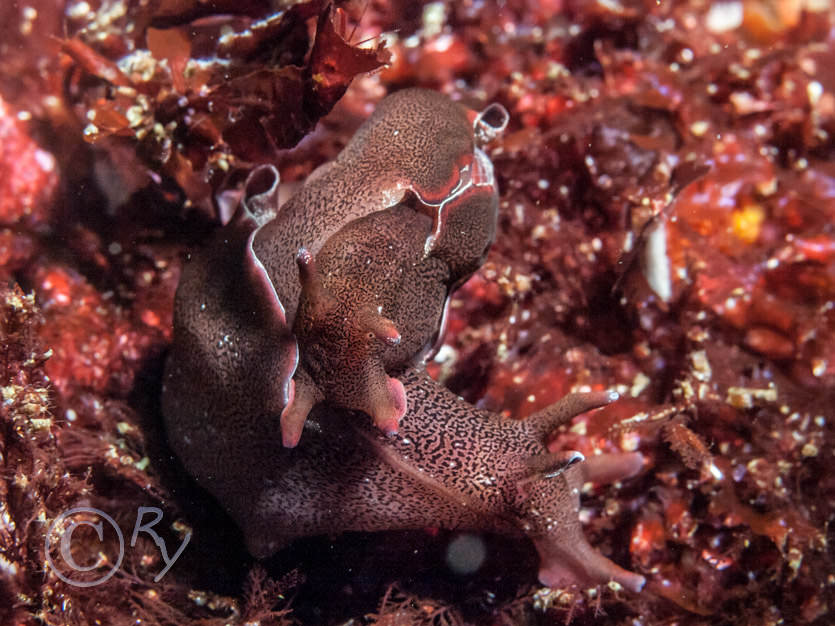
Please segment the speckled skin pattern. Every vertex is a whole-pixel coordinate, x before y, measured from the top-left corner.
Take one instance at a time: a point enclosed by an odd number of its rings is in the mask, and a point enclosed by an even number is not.
[[[272,167],[256,168],[247,182],[241,205],[230,223],[185,265],[175,304],[175,339],[164,376],[162,403],[170,444],[197,481],[217,497],[242,527],[251,553],[264,558],[300,536],[356,530],[404,529],[437,526],[527,535],[542,557],[540,579],[545,584],[617,582],[638,591],[645,579],[616,565],[589,547],[578,523],[579,488],[584,481],[630,476],[641,469],[641,455],[628,454],[586,461],[577,452],[548,453],[543,443],[548,432],[575,415],[615,399],[610,393],[573,394],[525,421],[510,421],[476,409],[433,382],[422,371],[422,360],[438,339],[450,291],[481,264],[496,233],[497,194],[491,164],[476,143],[503,129],[507,118],[490,109],[491,124],[433,91],[405,90],[385,99],[333,164],[318,169],[295,197],[277,210],[278,175]]]
[[[459,182],[461,169],[470,165],[474,159],[474,137],[473,124],[464,108],[437,92],[413,89],[398,92],[383,100],[372,115],[333,162],[314,174],[313,178],[283,206],[276,219],[267,224],[255,237],[254,250],[273,278],[279,297],[286,307],[288,319],[294,319],[300,288],[296,267],[288,250],[294,251],[303,246],[315,256],[330,237],[351,221],[391,207],[403,198],[404,193],[411,192],[424,204],[433,205],[443,202]]]
[[[451,278],[449,266],[440,259],[424,253],[426,239],[431,235],[432,219],[403,204],[351,221],[329,239],[316,257],[317,275],[305,279],[294,327],[295,334],[303,348],[301,366],[307,371],[331,403],[362,410],[372,416],[387,404],[390,386],[399,384],[391,381],[386,372],[422,353],[439,328]],[[405,406],[399,407],[379,420],[384,423],[386,418],[396,421],[388,430],[396,431],[396,422]],[[378,307],[388,315],[381,319]]]
[[[166,388],[190,395],[191,401],[177,410],[192,414],[237,416],[243,405],[248,413],[278,416],[285,446],[297,445],[309,412],[317,403],[363,411],[384,431],[393,433],[408,407],[404,386],[389,374],[395,368],[419,362],[437,339],[450,292],[482,263],[495,236],[498,203],[492,165],[477,143],[503,129],[507,113],[483,118],[436,92],[411,88],[388,96],[335,160],[315,171],[299,192],[278,210],[278,172],[271,166],[258,167],[248,178],[240,205],[231,222],[185,266],[175,303],[175,341],[166,374]],[[194,393],[194,380],[211,380],[212,392]]]

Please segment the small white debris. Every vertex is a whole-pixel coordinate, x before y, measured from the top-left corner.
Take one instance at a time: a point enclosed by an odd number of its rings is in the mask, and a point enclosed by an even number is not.
[[[642,372],[638,372],[633,380],[629,393],[631,397],[637,397],[649,386],[651,379]]]
[[[807,443],[802,447],[801,452],[802,456],[808,458],[817,456],[819,452],[817,446],[812,443]]]
[[[742,2],[736,1],[732,2],[719,2],[711,4],[710,8],[706,17],[706,25],[709,30],[715,33],[726,32],[737,28],[742,24],[743,18],[743,7]]]
[[[823,94],[824,90],[822,84],[817,81],[810,81],[807,86],[807,94],[811,105],[814,106],[817,104]]]
[[[723,472],[717,467],[713,461],[709,461],[705,466],[707,470],[713,478],[717,481],[721,481],[724,477]]]
[[[726,402],[735,408],[744,409],[751,408],[755,405],[755,401],[768,402],[777,402],[777,387],[770,387],[766,389],[735,387],[729,387],[727,393]]]
[[[644,253],[644,275],[649,285],[658,297],[665,302],[669,302],[672,298],[672,283],[670,261],[667,252],[667,239],[666,226],[663,219],[658,219],[649,227]]]

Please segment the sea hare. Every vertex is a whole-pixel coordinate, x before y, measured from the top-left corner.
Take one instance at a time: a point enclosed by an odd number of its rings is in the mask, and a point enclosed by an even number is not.
[[[450,291],[482,264],[496,231],[497,194],[492,165],[479,146],[504,129],[508,114],[496,104],[477,114],[435,92],[412,89],[387,97],[333,163],[320,167],[284,206],[277,208],[278,173],[270,165],[257,168],[248,179],[240,206],[231,221],[186,264],[175,300],[175,342],[165,368],[162,404],[170,443],[192,475],[225,506],[242,528],[251,553],[265,558],[295,538],[313,534],[443,526],[524,535],[532,539],[541,557],[540,580],[546,584],[618,582],[634,591],[643,588],[644,577],[622,569],[592,549],[583,537],[577,516],[582,482],[630,476],[641,468],[640,454],[601,456],[589,462],[576,452],[549,453],[543,443],[549,431],[572,416],[614,400],[611,393],[573,394],[525,421],[510,421],[476,409],[425,376],[422,363],[439,338]]]
[[[508,118],[503,108],[492,105],[480,114],[463,108],[435,91],[406,90],[386,98],[336,159],[315,171],[299,192],[277,211],[278,173],[271,165],[255,169],[246,183],[243,201],[231,221],[184,269],[175,304],[175,341],[167,375],[167,388],[181,390],[190,397],[178,399],[177,413],[225,415],[228,419],[279,416],[284,446],[297,445],[309,410],[317,403],[365,411],[384,431],[395,432],[408,404],[402,384],[386,372],[419,360],[437,339],[449,292],[481,264],[496,233],[497,197],[491,162],[476,144],[502,131]],[[194,379],[206,381],[200,393],[194,393]]]

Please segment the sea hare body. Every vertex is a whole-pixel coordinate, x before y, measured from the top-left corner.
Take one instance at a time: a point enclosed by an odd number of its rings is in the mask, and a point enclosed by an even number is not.
[[[422,360],[440,336],[449,292],[481,264],[496,233],[497,194],[491,164],[477,145],[505,127],[507,114],[495,105],[478,115],[431,91],[405,90],[386,99],[335,161],[317,170],[299,193],[277,210],[278,175],[272,167],[262,167],[252,172],[236,215],[185,267],[175,303],[175,341],[166,366],[162,403],[170,443],[197,481],[217,497],[242,527],[252,554],[265,557],[297,537],[323,533],[445,526],[526,535],[535,543],[542,560],[540,578],[545,584],[618,582],[633,590],[641,589],[644,578],[622,569],[590,548],[578,523],[579,489],[583,481],[634,474],[642,467],[639,454],[584,461],[579,452],[548,453],[543,443],[548,431],[574,415],[613,400],[609,393],[571,395],[527,421],[510,421],[475,409],[429,379],[422,371]]]
[[[271,165],[255,169],[246,183],[243,199],[231,222],[185,266],[175,303],[175,341],[166,374],[167,398],[182,392],[191,396],[177,407],[178,413],[226,415],[230,420],[255,415],[279,416],[284,446],[297,445],[309,410],[318,403],[364,411],[386,432],[394,432],[408,405],[403,386],[386,372],[419,359],[437,338],[449,292],[481,264],[496,233],[497,193],[491,163],[477,142],[503,129],[508,116],[492,106],[479,115],[434,92],[416,89],[399,92],[384,100],[335,161],[318,169],[298,192],[278,211],[278,173]],[[373,282],[349,270],[346,263],[357,255],[343,253],[351,248],[361,252]],[[394,211],[415,224],[417,236],[388,217]],[[208,392],[194,394],[195,379],[207,381]]]

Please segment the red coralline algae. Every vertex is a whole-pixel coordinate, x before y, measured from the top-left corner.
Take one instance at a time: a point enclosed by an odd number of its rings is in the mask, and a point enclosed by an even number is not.
[[[64,396],[75,390],[82,389],[103,393],[107,392],[120,396],[128,395],[133,386],[135,373],[141,362],[149,353],[154,330],[144,329],[129,318],[131,312],[104,298],[77,272],[60,265],[47,265],[38,268],[32,278],[35,284],[35,291],[47,322],[41,332],[43,343],[52,347],[53,355],[45,367],[58,393]]]
[[[46,230],[52,213],[58,177],[55,158],[32,140],[26,128],[27,113],[17,114],[0,95],[0,277],[7,279],[12,271],[22,268],[36,251],[35,234]]]
[[[23,126],[25,117],[16,115],[6,102],[0,99],[0,224],[7,227],[16,226],[31,230],[43,229],[48,221],[58,180],[55,159],[50,153],[40,148],[31,138]]]

